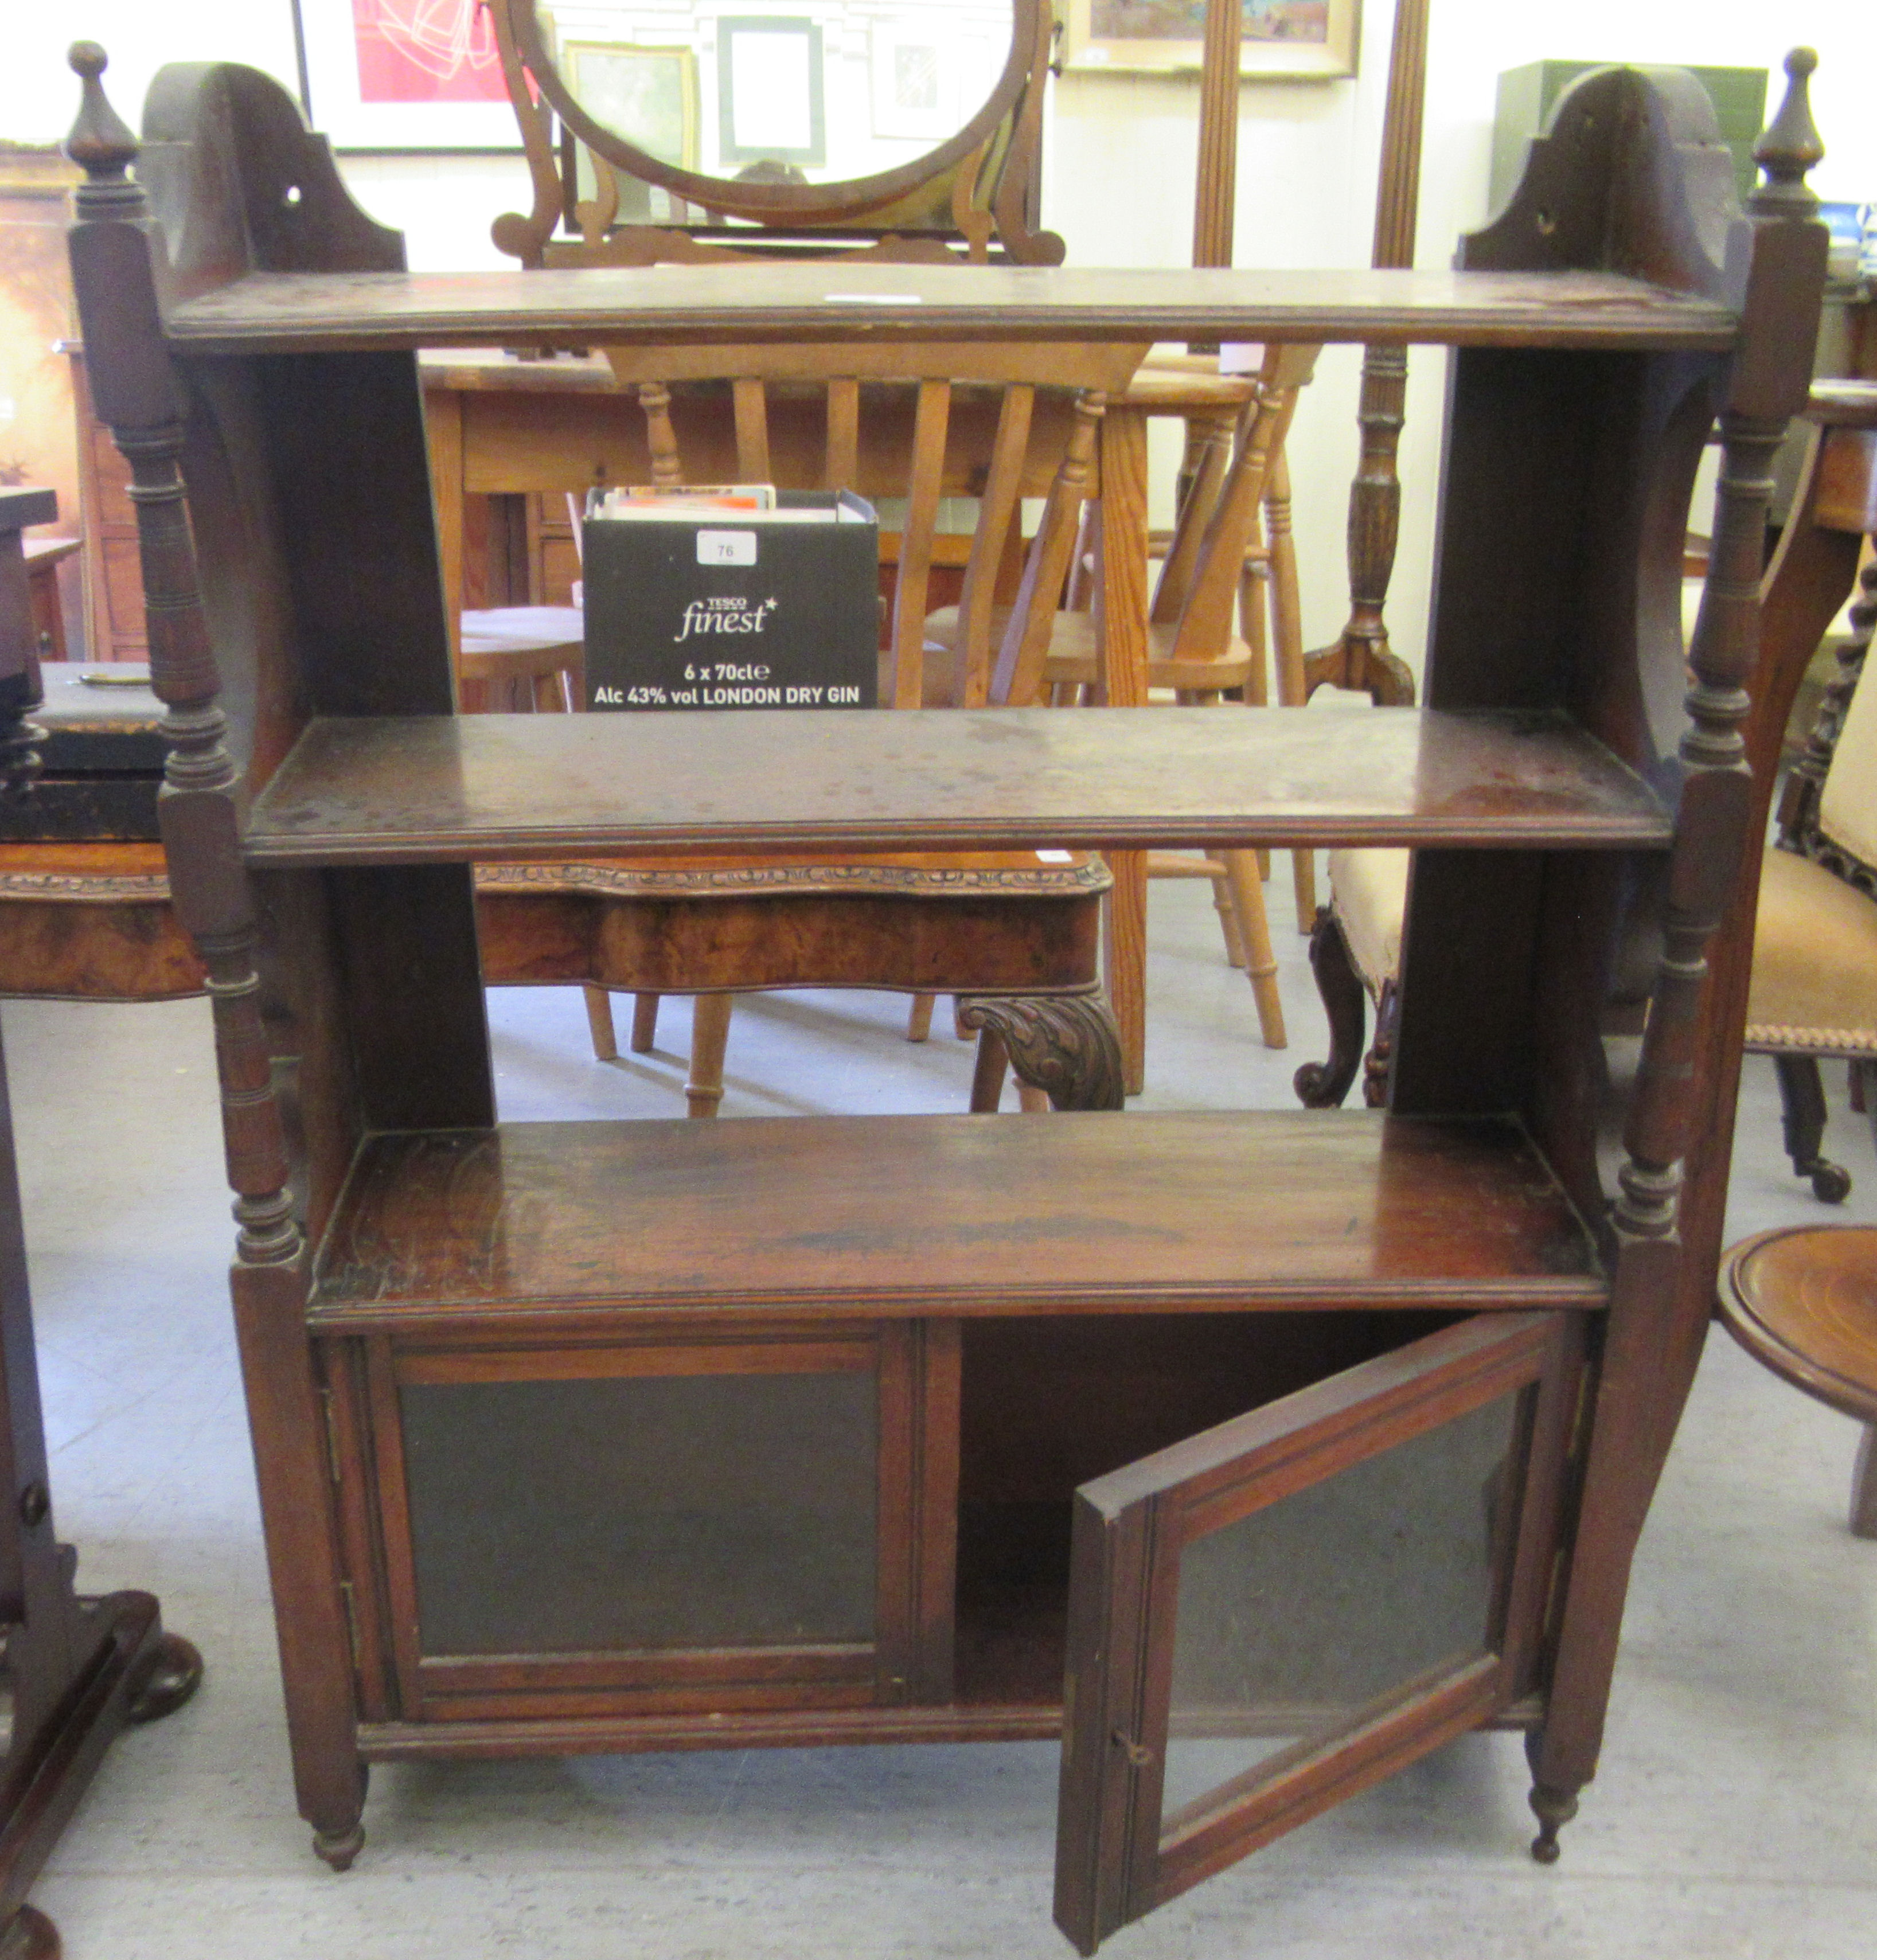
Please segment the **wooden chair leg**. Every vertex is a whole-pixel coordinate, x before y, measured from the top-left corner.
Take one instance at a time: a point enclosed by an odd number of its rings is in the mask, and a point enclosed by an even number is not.
[[[1774,1057],[1781,1094],[1784,1146],[1796,1175],[1809,1179],[1815,1196],[1826,1203],[1842,1203],[1851,1188],[1850,1175],[1842,1167],[1825,1159],[1819,1154],[1826,1121],[1826,1108],[1818,1061],[1806,1055],[1778,1055]]]
[[[978,1035],[969,1106],[972,1113],[994,1113],[999,1107],[1008,1066],[1007,1053],[1003,1036],[994,1027],[985,1026]]]
[[[917,993],[911,1000],[905,1039],[910,1042],[922,1042],[927,1040],[930,1034],[936,997],[930,993]]]
[[[1052,1107],[1048,1092],[1040,1087],[1020,1080],[1018,1085],[1020,1109],[1025,1114],[1049,1113]]]
[[[1282,705],[1303,706],[1308,698],[1295,542],[1290,520],[1290,493],[1287,457],[1280,452],[1272,465],[1265,509],[1270,573],[1268,584],[1277,699]],[[1293,851],[1293,873],[1298,931],[1308,935],[1314,931],[1317,908],[1313,853]]]
[[[618,1052],[609,995],[606,988],[588,984],[583,990],[593,1048],[596,1059],[606,1062],[617,1060]]]
[[[634,1053],[647,1053],[652,1051],[655,1039],[660,996],[657,994],[641,992],[635,996],[630,1047]]]
[[[1210,873],[1215,911],[1218,916],[1228,963],[1234,969],[1243,970],[1246,964],[1246,956],[1228,875],[1223,863],[1215,858],[1207,860],[1211,868]]]
[[[1288,1044],[1277,980],[1277,963],[1272,947],[1255,851],[1230,851],[1223,854],[1233,897],[1241,941],[1246,953],[1247,970],[1255,998],[1261,1036],[1265,1046],[1280,1050]]]
[[[1849,1520],[1850,1532],[1861,1538],[1877,1539],[1877,1425],[1867,1425],[1863,1432],[1853,1477]]]
[[[1325,905],[1318,912],[1309,947],[1309,960],[1330,1029],[1330,1052],[1325,1061],[1306,1063],[1295,1072],[1293,1087],[1300,1101],[1309,1108],[1335,1108],[1342,1106],[1360,1066],[1366,1025],[1367,992],[1350,959],[1340,925],[1331,908]]]
[[[695,996],[689,1079],[686,1086],[688,1115],[693,1118],[715,1118],[722,1097],[724,1060],[733,997],[730,992]]]
[[[1366,1107],[1379,1109],[1388,1107],[1391,1083],[1393,1049],[1399,1027],[1399,991],[1395,978],[1384,979],[1376,1002],[1376,1033],[1363,1065],[1363,1097]]]

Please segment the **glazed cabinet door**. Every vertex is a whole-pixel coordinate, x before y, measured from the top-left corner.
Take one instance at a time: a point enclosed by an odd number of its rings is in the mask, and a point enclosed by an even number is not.
[[[1479,1315],[1183,1441],[1081,1488],[1074,1519],[1055,1907],[1057,1922],[1082,1952],[1207,1876],[1503,1710],[1532,1690],[1558,1532],[1560,1494],[1582,1360],[1581,1317],[1554,1312]]]
[[[945,1342],[912,1322],[735,1329],[649,1326],[595,1344],[518,1345],[367,1340],[351,1358],[354,1411],[342,1425],[367,1431],[376,1503],[354,1544],[377,1538],[383,1701],[406,1721],[548,1720],[861,1707],[928,1698],[949,1686],[949,1602],[951,1516],[921,1446],[932,1397],[946,1398]]]

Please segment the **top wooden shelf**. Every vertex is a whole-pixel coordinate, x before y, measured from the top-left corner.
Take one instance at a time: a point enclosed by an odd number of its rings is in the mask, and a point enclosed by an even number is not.
[[[1187,339],[1725,351],[1736,336],[1735,316],[1716,303],[1615,274],[1587,272],[880,266],[820,264],[740,266],[729,278],[718,266],[462,272],[251,273],[177,304],[169,313],[167,332],[178,352],[219,354],[450,347],[818,341],[1156,341]]]
[[[244,851],[255,866],[443,861],[624,851],[1018,849],[1040,844],[1140,848],[1233,844],[1653,848],[1671,841],[1670,814],[1642,779],[1562,714],[1390,709],[1361,716],[1286,708],[772,711],[336,719],[313,722],[254,802]]]

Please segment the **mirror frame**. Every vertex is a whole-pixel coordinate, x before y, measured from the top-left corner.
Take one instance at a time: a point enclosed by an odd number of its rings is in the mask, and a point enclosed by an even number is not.
[[[717,213],[764,222],[800,222],[810,213],[858,217],[899,201],[963,161],[990,138],[1023,94],[1029,78],[1039,18],[1047,14],[1047,0],[1013,0],[1010,45],[1004,68],[988,98],[962,127],[944,142],[906,164],[867,177],[806,184],[759,183],[701,174],[657,159],[590,118],[570,93],[555,65],[548,58],[533,0],[492,0],[498,29],[505,22],[520,60],[561,121],[599,157],[643,181],[663,188]]]

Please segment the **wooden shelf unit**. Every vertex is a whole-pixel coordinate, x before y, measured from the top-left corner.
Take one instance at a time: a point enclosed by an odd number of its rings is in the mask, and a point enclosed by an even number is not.
[[[165,70],[151,90],[139,169],[158,227],[120,180],[135,146],[103,107],[91,57],[74,264],[98,402],[136,465],[157,689],[175,711],[164,822],[177,903],[211,971],[239,1233],[234,1284],[301,1809],[334,1866],[358,1852],[367,1761],[384,1757],[1064,1733],[1057,1920],[1082,1951],[1223,1865],[1471,1726],[1526,1726],[1543,1860],[1596,1764],[1630,1561],[1698,1351],[1716,1263],[1742,988],[1704,985],[1710,946],[1732,975],[1743,928],[1726,917],[1764,800],[1743,761],[1770,456],[1805,392],[1825,253],[1802,173],[1815,142],[1799,91],[1767,139],[1768,186],[1744,217],[1700,86],[1677,72],[1605,71],[1567,98],[1510,206],[1446,272],[1267,274],[794,267],[413,276],[396,239],[358,212],[277,84],[233,67]],[[1339,720],[1277,711],[454,719],[414,348],[830,339],[1435,341],[1453,355],[1424,711]],[[552,853],[1330,842],[1416,848],[1390,1112],[499,1125],[478,967],[470,861]],[[1725,448],[1707,603],[1685,654],[1677,622],[1688,498],[1716,418]],[[1605,1010],[1640,959],[1655,972],[1639,1068],[1618,1078],[1604,1054]]]

